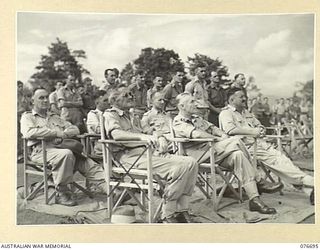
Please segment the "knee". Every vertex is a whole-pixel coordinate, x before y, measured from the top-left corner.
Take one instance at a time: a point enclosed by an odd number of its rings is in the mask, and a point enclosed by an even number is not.
[[[232,155],[237,158],[241,158],[244,157],[244,153],[243,152],[238,150],[238,151],[233,152]]]
[[[196,171],[197,173],[198,169],[198,164],[196,160],[192,157],[186,156],[185,158],[185,162],[186,161],[184,165],[186,169],[187,168],[190,171]]]
[[[72,151],[68,149],[62,149],[61,151],[61,155],[65,158],[71,159],[75,159],[75,157]]]

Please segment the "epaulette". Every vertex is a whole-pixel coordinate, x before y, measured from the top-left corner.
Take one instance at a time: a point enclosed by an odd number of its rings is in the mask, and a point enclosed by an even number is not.
[[[22,115],[32,114],[32,111],[25,111]]]

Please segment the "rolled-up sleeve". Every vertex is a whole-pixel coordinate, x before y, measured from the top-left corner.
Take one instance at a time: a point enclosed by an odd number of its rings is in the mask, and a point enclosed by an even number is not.
[[[232,111],[228,110],[222,110],[219,116],[219,125],[220,129],[222,129],[225,133],[230,134],[230,132],[236,128],[237,128],[237,126],[233,118]]]

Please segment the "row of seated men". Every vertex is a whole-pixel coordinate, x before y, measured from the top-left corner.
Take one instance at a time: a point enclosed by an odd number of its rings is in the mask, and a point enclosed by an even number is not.
[[[261,179],[252,163],[252,141],[238,137],[237,134],[259,136],[257,158],[261,161],[284,181],[291,184],[303,186],[305,191],[312,197],[314,190],[313,177],[307,175],[298,168],[285,156],[263,140],[265,129],[251,116],[242,114],[246,105],[246,98],[244,93],[241,89],[233,88],[228,94],[229,105],[220,113],[221,130],[203,119],[203,113],[198,99],[188,93],[183,93],[177,96],[178,115],[173,119],[173,128],[177,137],[196,138],[215,138],[216,163],[232,169],[241,181],[249,199],[249,210],[267,214],[276,213],[276,209],[268,206],[262,201],[259,194],[264,192],[271,193],[279,191],[282,187],[282,183],[270,183]],[[188,156],[181,156],[173,155],[168,152],[170,141],[170,130],[168,126],[170,117],[164,110],[165,102],[163,93],[155,92],[151,95],[152,109],[144,115],[141,124],[133,122],[132,116],[129,111],[135,104],[135,100],[129,89],[125,87],[112,90],[109,94],[97,98],[97,109],[88,114],[88,127],[95,133],[100,133],[100,112],[104,115],[106,134],[111,138],[118,140],[131,138],[149,141],[155,148],[152,161],[154,174],[166,182],[163,198],[164,202],[162,214],[163,220],[169,223],[192,222],[192,217],[188,214],[189,198],[194,191],[198,170],[198,158],[208,144],[191,143],[185,147]],[[28,144],[32,150],[31,158],[35,161],[42,161],[41,146],[38,142],[31,140],[37,137],[48,137],[47,159],[53,168],[53,181],[57,191],[56,203],[72,206],[77,204],[68,188],[68,184],[72,183],[73,173],[77,171],[84,175],[95,189],[103,193],[107,190],[102,166],[89,158],[85,158],[75,154],[68,149],[60,148],[64,138],[72,137],[78,134],[80,129],[56,115],[49,112],[48,92],[43,89],[36,89],[33,94],[33,108],[31,112],[24,113],[21,119],[21,131],[24,137],[29,139]],[[124,164],[133,162],[143,149],[139,147],[127,147],[123,149],[117,149],[113,155]],[[138,162],[137,167],[143,169],[147,167],[147,157],[143,155]],[[209,160],[208,154],[201,161]],[[95,123],[93,120],[91,116],[95,116]]]

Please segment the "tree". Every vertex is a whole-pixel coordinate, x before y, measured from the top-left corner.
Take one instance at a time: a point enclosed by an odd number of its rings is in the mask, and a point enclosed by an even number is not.
[[[167,81],[171,79],[171,73],[174,73],[177,69],[184,71],[184,65],[179,56],[179,55],[172,50],[168,50],[164,48],[158,48],[156,49],[149,47],[141,50],[141,52],[137,59],[133,60],[133,62],[126,65],[126,67],[122,70],[121,75],[127,77],[131,75],[132,77],[132,72],[143,71],[146,75],[146,82],[150,84],[155,76],[159,76],[163,77],[164,81]]]
[[[188,57],[187,61],[189,72],[190,74],[194,76],[195,75],[195,71],[198,66],[203,66],[205,67],[208,74],[207,76],[207,80],[209,80],[210,74],[213,71],[217,72],[222,82],[225,82],[230,81],[226,78],[229,76],[228,69],[224,64],[223,66],[223,61],[218,58],[214,59],[213,59],[208,56],[197,53],[192,57]]]
[[[65,81],[69,74],[73,75],[77,79],[80,84],[82,83],[82,73],[90,74],[90,72],[84,68],[77,60],[77,58],[86,58],[85,51],[81,50],[77,50],[71,51],[68,47],[67,43],[61,41],[58,37],[56,42],[52,43],[48,48],[49,52],[48,55],[42,55],[39,64],[36,68],[37,72],[31,76],[31,82],[33,87],[40,86],[45,88],[51,91],[57,81]]]
[[[310,80],[304,83],[298,82],[300,83],[296,83],[296,86],[300,88],[300,90],[298,90],[298,92],[301,97],[301,98],[305,98],[313,103],[313,97],[314,85],[314,81],[312,80]]]
[[[127,82],[129,84],[131,83],[131,79],[134,74],[135,68],[134,70],[134,65],[131,63],[127,63],[124,68],[121,72],[121,78],[122,80]]]

